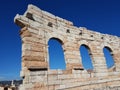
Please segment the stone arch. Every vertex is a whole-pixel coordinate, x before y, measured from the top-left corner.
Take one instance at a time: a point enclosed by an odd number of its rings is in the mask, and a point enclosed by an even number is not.
[[[47,33],[46,37],[47,35],[46,40],[47,38],[46,42],[48,43],[48,41],[52,38],[56,39],[62,43],[62,45],[64,45],[65,39],[63,35],[56,34],[52,33]]]
[[[109,48],[114,54],[114,48],[108,43],[104,42],[104,44],[102,43],[100,47],[103,49],[105,47]]]
[[[81,60],[82,60],[83,67],[88,70],[93,70],[93,63],[92,63],[92,53],[91,53],[91,50],[88,45],[85,44],[81,44],[81,46],[80,47],[79,50],[80,50]],[[81,51],[84,50],[84,51]],[[84,55],[83,54],[84,53]],[[82,49],[83,48],[83,49]],[[85,49],[86,49],[86,50]],[[85,56],[84,56],[85,55]]]
[[[54,37],[50,37],[52,38],[49,38],[48,43],[50,39],[54,39],[57,40],[62,46],[64,44],[62,40],[58,38]]]
[[[109,70],[107,71],[115,71],[116,67],[115,68],[115,63],[113,50],[109,47],[108,46],[104,46],[103,51],[106,62],[107,67]]]
[[[113,51],[110,47],[106,46],[103,47],[106,48],[110,51],[110,54],[113,55]]]
[[[52,69],[66,69],[66,64],[64,56],[64,51],[62,46],[63,44],[62,40],[61,40],[57,38],[53,37],[49,39],[48,44],[48,50],[49,54],[48,52],[49,56],[48,54],[49,60],[48,59],[49,64],[49,68]],[[57,59],[59,61],[56,62],[53,60]],[[55,66],[50,66],[53,65]],[[53,63],[54,61],[54,65]]]
[[[92,51],[92,42],[89,42],[85,40],[80,40],[82,41],[78,42],[80,48],[81,45],[86,45],[90,50],[91,53]]]
[[[5,87],[4,90],[8,90],[8,87]]]
[[[86,40],[82,40],[78,43],[79,45],[79,49],[81,45],[83,45],[87,46],[89,51],[88,50],[89,54],[90,56],[91,54],[91,58],[93,61],[93,48],[94,44],[91,42],[87,42]]]

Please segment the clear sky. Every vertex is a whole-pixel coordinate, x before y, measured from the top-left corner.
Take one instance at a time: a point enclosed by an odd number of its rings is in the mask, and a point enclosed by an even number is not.
[[[119,29],[120,31],[120,0],[9,0],[1,0],[0,3],[0,80],[4,80],[13,79],[19,78],[19,74],[21,67],[21,42],[20,38],[19,33],[20,28],[15,24],[14,23],[14,18],[17,13],[22,14],[26,11],[28,4],[32,4],[37,6],[43,10],[47,11],[55,15],[65,19],[69,20],[73,22],[75,26],[82,27],[86,27],[89,29],[103,33],[106,33],[114,35],[120,36]]]

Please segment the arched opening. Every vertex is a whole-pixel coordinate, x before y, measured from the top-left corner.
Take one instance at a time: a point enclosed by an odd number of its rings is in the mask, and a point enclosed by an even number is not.
[[[113,53],[111,49],[109,47],[105,47],[103,48],[104,56],[106,60],[107,67],[108,69],[113,67],[114,66],[115,66],[113,57]]]
[[[91,57],[91,53],[89,47],[83,44],[83,45],[80,46],[80,50],[82,62],[84,69],[89,70],[93,70],[93,67]]]
[[[65,59],[64,58],[64,54],[62,46],[63,45],[62,41],[56,38],[51,38],[48,42],[48,44],[49,48],[48,46],[49,54],[49,65],[50,69],[63,69],[61,70],[66,69]]]
[[[5,87],[4,90],[8,90],[8,87]]]

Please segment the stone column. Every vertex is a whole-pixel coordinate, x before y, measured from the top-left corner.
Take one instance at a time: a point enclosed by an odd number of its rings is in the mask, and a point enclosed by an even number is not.
[[[80,61],[81,60],[80,57],[79,45],[76,44],[78,43],[66,42],[64,45],[64,50],[66,62],[67,67],[66,65],[67,69],[79,69],[79,70],[83,69],[82,64]],[[70,44],[67,44],[68,43]]]
[[[115,65],[115,71],[120,73],[120,52],[119,48],[114,52],[113,57]]]
[[[34,32],[36,31],[32,28],[25,27],[23,28],[22,29],[20,33],[22,41],[22,68],[21,75],[23,78],[23,84],[25,84],[25,90],[27,90],[27,88],[30,89],[28,88],[33,88],[34,86],[30,83],[36,83],[36,81],[38,86],[38,84],[41,85],[41,83],[43,87],[46,82],[44,81],[43,83],[42,79],[44,78],[44,79],[48,78],[46,77],[46,73],[48,68],[48,64],[46,59],[47,57],[47,49],[46,45],[47,47],[45,40],[44,35],[37,35],[39,34]],[[45,74],[42,74],[41,76],[41,72],[45,72]],[[32,73],[36,73],[34,75],[30,74]],[[36,89],[36,86],[35,87]]]
[[[93,64],[95,75],[96,77],[100,77],[107,76],[108,75],[107,70],[106,60],[105,59],[102,48],[101,49],[100,45],[94,45],[96,46],[92,45],[92,51],[91,49],[92,53],[92,56]]]

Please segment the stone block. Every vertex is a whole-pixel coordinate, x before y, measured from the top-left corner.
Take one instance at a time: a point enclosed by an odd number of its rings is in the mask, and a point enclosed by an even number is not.
[[[48,68],[48,63],[47,62],[35,61],[24,61],[26,67],[28,67],[28,69],[41,69]]]

